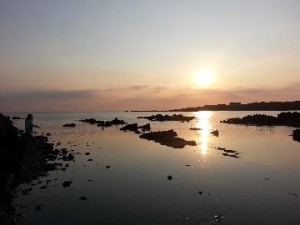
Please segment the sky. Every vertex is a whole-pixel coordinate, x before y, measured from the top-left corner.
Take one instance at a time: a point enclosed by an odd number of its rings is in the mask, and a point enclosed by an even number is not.
[[[231,102],[280,101],[289,101],[300,100],[300,0],[294,0],[158,0],[53,0],[49,1],[35,0],[0,0],[0,112],[35,111],[98,111],[170,109]]]

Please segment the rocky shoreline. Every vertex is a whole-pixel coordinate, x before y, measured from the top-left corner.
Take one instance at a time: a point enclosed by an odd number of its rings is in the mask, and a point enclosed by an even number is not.
[[[26,135],[20,130],[13,126],[13,124],[9,117],[6,117],[0,113],[0,224],[7,225],[16,224],[16,209],[13,203],[14,191],[18,185],[31,182],[40,178],[40,177],[47,176],[50,171],[61,169],[64,164],[56,162],[56,160],[69,161],[74,160],[74,155],[65,149],[54,149],[54,144],[48,142],[48,138],[44,136],[33,136],[31,137]],[[21,192],[27,195],[33,188],[29,188]]]

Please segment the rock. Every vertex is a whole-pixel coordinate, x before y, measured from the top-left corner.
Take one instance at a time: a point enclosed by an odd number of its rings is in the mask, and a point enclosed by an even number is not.
[[[88,152],[86,152],[85,155],[90,155],[90,153]]]
[[[201,128],[197,128],[193,127],[195,128],[190,128],[190,130],[203,130]]]
[[[107,169],[108,169],[112,166],[107,165],[109,166],[104,167]]]
[[[138,127],[139,128],[137,123],[132,123],[134,124],[128,124],[125,126],[119,129],[122,131],[132,131],[136,133],[141,133],[138,131]]]
[[[75,123],[72,123],[68,124],[64,124],[63,127],[76,127],[76,124]]]
[[[15,120],[26,119],[18,116],[17,116],[13,116],[12,119]]]
[[[87,200],[87,197],[83,196],[82,196],[78,198],[82,200]]]
[[[216,150],[223,151],[222,155],[225,156],[226,156],[233,158],[237,158],[235,159],[239,158],[239,152],[238,152],[234,150],[227,149],[225,148],[217,147]]]
[[[210,133],[217,137],[219,136],[219,131],[217,130],[215,130]]]
[[[42,189],[42,190],[47,188],[47,186],[45,185],[43,186],[41,186],[40,189]]]
[[[198,194],[202,195],[204,193],[202,191],[198,191]]]
[[[151,127],[149,123],[146,124],[141,126],[138,128],[142,129],[143,132],[150,131],[151,129]]]
[[[138,117],[138,119],[147,119],[151,121],[161,121],[159,122],[168,121],[172,121],[189,122],[191,120],[195,119],[197,117],[191,116],[184,116],[181,114],[173,114],[172,116],[168,115],[157,114],[157,115],[148,116],[142,117]]]
[[[197,145],[195,141],[187,141],[182,138],[178,138],[177,135],[177,133],[173,130],[167,130],[169,131],[164,131],[152,132],[140,135],[139,137],[143,139],[151,140],[170,147],[177,148],[182,148],[186,146],[187,145],[195,146]]]
[[[251,125],[260,126],[285,126],[300,127],[300,113],[298,112],[283,112],[279,114],[278,113],[277,117],[271,116],[264,114],[260,114],[248,115],[244,117],[240,118],[230,118],[226,120],[221,121],[222,123],[235,124]]]
[[[37,205],[35,209],[36,210],[38,211],[42,209],[41,206],[42,205]]]
[[[93,161],[93,159],[89,159],[86,161]]]
[[[168,180],[172,180],[173,178],[170,174],[167,178]]]
[[[64,188],[67,187],[69,187],[71,185],[72,181],[64,181],[62,185]]]
[[[292,134],[294,142],[295,141],[296,141],[300,142],[300,129],[296,129],[294,131],[293,129],[293,134]]]

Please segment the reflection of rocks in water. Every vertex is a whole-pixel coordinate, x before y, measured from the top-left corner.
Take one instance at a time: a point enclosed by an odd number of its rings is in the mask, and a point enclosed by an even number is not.
[[[221,147],[214,148],[217,149],[215,150],[223,151],[223,154],[221,155],[230,157],[235,158],[239,158],[239,153],[238,151],[226,149]]]
[[[197,117],[191,116],[184,116],[181,114],[173,114],[172,116],[168,115],[156,114],[158,115],[147,116],[143,117],[141,116],[137,118],[140,119],[147,119],[151,121],[161,121],[159,122],[168,121],[172,121],[189,122],[189,121],[194,119]]]
[[[295,141],[296,141],[300,142],[300,129],[296,129],[294,131],[293,129],[293,134],[292,134],[294,142]]]
[[[178,148],[182,148],[186,146],[186,145],[195,146],[196,146],[196,142],[194,141],[186,141],[185,139],[177,137],[177,133],[173,130],[167,130],[169,131],[164,131],[152,132],[140,135],[139,137],[143,139],[152,140],[152,141],[160,143],[161,145],[165,145],[169,147]]]

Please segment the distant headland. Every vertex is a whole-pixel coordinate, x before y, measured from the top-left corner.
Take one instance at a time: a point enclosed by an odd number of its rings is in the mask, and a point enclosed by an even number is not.
[[[230,102],[229,104],[225,104],[207,105],[195,107],[190,107],[177,109],[167,110],[134,110],[131,112],[185,112],[206,111],[281,111],[296,110],[300,110],[300,101],[282,102],[277,101],[275,102],[260,102],[246,103],[244,104],[240,102]]]

